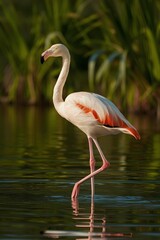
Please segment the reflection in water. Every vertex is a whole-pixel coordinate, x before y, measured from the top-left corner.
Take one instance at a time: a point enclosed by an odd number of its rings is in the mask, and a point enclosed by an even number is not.
[[[105,216],[97,216],[94,212],[94,197],[91,197],[91,203],[90,212],[89,214],[85,213],[81,213],[79,210],[79,206],[78,199],[76,199],[72,200],[73,215],[73,219],[79,223],[75,225],[77,229],[77,231],[73,231],[55,230],[46,230],[43,232],[43,236],[50,238],[71,237],[78,237],[77,240],[80,240],[79,236],[80,237],[87,237],[82,239],[85,240],[92,240],[96,238],[97,240],[100,239],[108,239],[108,237],[121,238],[123,237],[132,238],[132,233],[122,233],[120,232],[116,233],[112,233],[107,231],[107,221]],[[81,231],[78,229],[82,229]]]
[[[88,231],[88,240],[92,240],[95,237],[99,237],[100,239],[104,239],[107,237],[132,237],[132,235],[131,233],[127,234],[123,233],[111,233],[107,232],[107,221],[105,216],[99,216],[97,217],[94,212],[94,197],[92,197],[91,200],[91,205],[90,212],[89,216],[85,216],[81,213],[79,212],[79,208],[78,199],[75,203],[75,201],[72,201],[73,212],[75,217],[74,218],[74,219],[82,222],[81,224],[76,224],[76,227],[81,228],[87,229]],[[101,229],[100,231],[96,231],[97,229]],[[89,220],[88,221],[88,222],[85,221]],[[96,220],[96,224],[95,222]]]
[[[79,205],[78,198],[74,198],[71,200],[72,204],[73,214],[73,219],[78,221],[78,224],[75,224],[76,228],[79,230],[75,231],[53,230],[46,230],[43,232],[43,236],[50,238],[71,237],[78,237],[77,240],[80,240],[79,236],[80,237],[86,237],[88,238],[83,238],[83,240],[92,240],[96,238],[97,240],[100,239],[106,239],[109,237],[119,238],[124,237],[130,238],[132,237],[132,233],[120,233],[122,232],[114,233],[108,232],[107,229],[106,217],[104,215],[102,216],[99,215],[98,218],[94,212],[94,188],[92,185],[94,182],[94,176],[91,180],[91,198],[90,209],[90,213],[81,213],[79,209]],[[81,231],[78,229],[82,229]]]
[[[160,152],[159,148],[160,138],[160,127],[154,118],[150,119],[146,117],[137,117],[134,121],[142,136],[142,140],[138,142],[126,135],[111,136],[107,138],[100,139],[100,143],[104,152],[111,164],[109,169],[96,177],[94,202],[90,198],[90,182],[85,182],[81,188],[81,193],[79,197],[79,202],[73,202],[71,209],[70,195],[75,182],[87,175],[90,170],[88,163],[88,148],[84,148],[87,144],[86,137],[80,131],[61,119],[53,109],[28,108],[16,109],[11,106],[9,107],[0,108],[0,213],[1,218],[0,231],[0,239],[6,240],[11,239],[25,239],[32,240],[39,239],[41,230],[48,229],[45,234],[56,234],[61,236],[60,239],[64,237],[80,239],[110,239],[115,238],[126,239],[131,238],[145,240],[160,239],[160,200],[159,196],[160,188]],[[101,162],[97,152],[96,159],[96,169],[100,166]]]

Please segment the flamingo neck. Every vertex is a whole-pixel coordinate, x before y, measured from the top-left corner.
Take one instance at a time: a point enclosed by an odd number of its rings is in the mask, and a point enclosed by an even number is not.
[[[62,68],[56,83],[53,90],[53,103],[56,109],[60,105],[58,104],[63,102],[63,88],[67,78],[69,72],[70,62],[70,55],[68,50],[64,55],[63,57],[62,55]]]

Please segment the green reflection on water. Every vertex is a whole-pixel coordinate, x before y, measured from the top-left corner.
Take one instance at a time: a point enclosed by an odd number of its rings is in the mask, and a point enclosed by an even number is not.
[[[7,234],[15,235],[15,239],[33,239],[38,236],[40,231],[49,227],[56,229],[78,230],[75,226],[81,220],[73,218],[70,199],[71,191],[74,183],[89,172],[88,145],[86,136],[69,123],[57,115],[53,108],[15,108],[10,106],[0,108],[0,131],[1,135],[0,140],[0,213],[3,220],[0,226],[0,234],[3,234],[3,238],[7,240]],[[107,220],[107,227],[113,231],[118,231],[131,232],[138,235],[143,233],[145,235],[140,239],[150,239],[147,234],[151,234],[151,239],[153,239],[153,234],[159,231],[160,225],[160,202],[159,198],[160,184],[160,176],[159,172],[160,158],[159,146],[160,140],[160,135],[158,123],[146,117],[136,117],[130,116],[129,119],[140,131],[142,137],[141,141],[137,141],[133,138],[123,134],[115,136],[109,136],[100,139],[100,143],[108,160],[110,161],[111,165],[109,169],[96,177],[95,216],[105,216]],[[81,186],[79,202],[81,214],[89,216],[90,208],[90,182],[87,182]],[[101,162],[95,149],[96,159],[96,167],[100,166]]]

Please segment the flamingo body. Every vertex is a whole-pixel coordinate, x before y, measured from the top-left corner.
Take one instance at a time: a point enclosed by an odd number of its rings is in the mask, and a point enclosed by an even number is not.
[[[94,93],[84,92],[71,93],[65,100],[63,108],[63,114],[61,111],[60,115],[61,115],[79,128],[88,136],[92,137],[96,137],[113,134],[117,134],[121,132],[132,135],[137,139],[141,138],[140,137],[137,131],[129,122],[112,102],[106,98],[100,95]]]
[[[88,138],[90,159],[90,174],[78,181],[74,186],[72,193],[72,199],[77,198],[79,191],[80,186],[85,180],[91,179],[91,185],[92,197],[94,194],[94,176],[99,173],[105,170],[110,164],[106,159],[97,141],[97,137],[112,134],[117,134],[121,132],[132,135],[137,139],[140,139],[140,136],[138,132],[111,101],[104,97],[100,95],[94,93],[84,92],[78,92],[70,94],[64,101],[63,98],[63,88],[68,75],[70,64],[70,54],[68,50],[64,45],[60,44],[55,44],[41,54],[41,64],[45,61],[50,57],[62,57],[62,68],[60,72],[59,76],[53,90],[53,103],[58,113],[63,117],[75,125],[80,129],[86,134]],[[102,161],[102,166],[95,171],[95,162],[93,150],[93,143],[94,143],[101,157]]]

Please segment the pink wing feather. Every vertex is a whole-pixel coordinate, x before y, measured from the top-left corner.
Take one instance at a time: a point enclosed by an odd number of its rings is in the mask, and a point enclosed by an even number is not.
[[[88,114],[92,114],[93,118],[99,123],[103,125],[103,126],[107,128],[120,129],[125,132],[127,132],[132,135],[137,139],[140,139],[140,136],[138,132],[129,122],[118,109],[111,101],[98,94],[81,92],[82,96],[82,99],[78,98],[76,102],[76,106],[81,109],[84,113]]]

